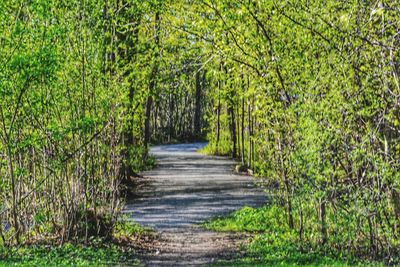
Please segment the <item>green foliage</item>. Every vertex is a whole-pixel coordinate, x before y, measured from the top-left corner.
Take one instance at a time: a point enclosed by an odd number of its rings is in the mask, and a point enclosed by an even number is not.
[[[355,255],[385,260],[390,264],[399,252],[400,185],[399,114],[400,78],[399,1],[275,1],[271,0],[243,1],[220,0],[160,1],[113,0],[61,1],[38,0],[25,2],[10,0],[0,2],[0,238],[10,244],[51,236],[62,240],[89,239],[88,233],[100,233],[102,217],[110,226],[116,221],[121,207],[118,187],[123,177],[154,165],[154,159],[147,156],[148,144],[202,139],[206,134],[210,142],[204,153],[231,155],[258,176],[263,176],[277,203],[285,207],[284,224],[313,246],[328,246],[338,254],[349,250]],[[244,227],[257,232],[263,218],[249,212]]]
[[[134,251],[129,249],[124,250],[116,246],[101,247],[79,246],[67,244],[60,247],[37,246],[31,247],[24,247],[17,249],[0,248],[0,266],[111,266],[109,265],[117,266],[121,265],[140,266],[139,261],[134,256]]]
[[[135,242],[135,238],[139,235],[147,235],[151,233],[150,229],[143,228],[136,223],[129,221],[127,217],[122,217],[113,225],[112,229],[106,229],[110,232],[110,236],[118,243],[124,244],[124,242],[128,242],[126,245],[115,245],[112,243],[106,242],[107,240],[95,237],[90,239],[90,245],[65,244],[61,246],[51,245],[26,245],[19,248],[4,247],[0,242],[0,266],[93,266],[108,266],[112,265],[117,266],[121,265],[140,266],[140,262],[135,256],[135,251],[129,247],[129,242]],[[35,219],[41,222],[45,220],[41,213],[37,213]],[[48,234],[51,231],[46,230]],[[103,219],[100,223],[104,223]]]
[[[313,1],[222,1],[202,1],[203,5],[192,8],[196,22],[190,28],[190,32],[201,32],[209,42],[203,42],[215,58],[208,65],[211,74],[208,78],[213,90],[208,93],[211,108],[207,114],[210,143],[204,152],[218,154],[230,154],[252,170],[256,176],[262,176],[277,203],[284,206],[287,226],[301,234],[302,240],[310,240],[314,246],[329,246],[338,253],[346,251],[368,258],[384,259],[390,264],[399,251],[397,223],[400,217],[400,211],[398,143],[399,139],[398,123],[399,107],[398,103],[399,85],[399,40],[396,35],[399,31],[398,1],[363,2]]]
[[[229,139],[229,133],[225,132],[222,132],[222,137],[218,143],[218,145],[216,142],[212,140],[212,137],[208,138],[209,142],[204,148],[200,150],[200,152],[206,154],[211,155],[230,156],[232,152],[231,143]]]
[[[263,206],[265,207],[254,209],[256,208],[245,207],[233,213],[226,217],[216,218],[206,223],[205,226],[207,229],[220,231],[233,232],[251,232],[253,233],[270,231],[283,232],[289,232],[288,226],[281,222],[285,222],[285,214],[280,207],[276,206]]]
[[[153,54],[141,48],[151,43],[147,37],[153,33],[147,26],[153,22],[146,17],[162,9],[160,1],[128,1],[122,6],[120,1],[59,1],[37,0],[26,3],[12,0],[0,3],[0,199],[0,239],[9,245],[31,240],[49,239],[54,240],[79,240],[85,242],[97,235],[104,237],[117,219],[122,206],[118,198],[120,181],[131,170],[139,171],[154,166],[154,159],[146,155],[148,151],[143,142],[143,124],[145,100],[148,94],[149,74],[151,70],[147,65],[146,57]]]
[[[129,160],[128,164],[132,167],[134,171],[138,172],[140,171],[149,170],[155,167],[156,165],[156,161],[153,155],[148,155],[148,149],[142,146],[139,147],[131,147],[129,150]]]
[[[113,237],[118,239],[121,238],[131,238],[140,234],[148,234],[152,232],[152,230],[147,228],[145,228],[134,222],[127,220],[127,218],[121,218],[115,225],[113,229]]]
[[[285,219],[285,211],[280,207],[275,205],[261,207],[256,209],[254,208],[245,207],[225,217],[216,218],[206,223],[205,227],[210,230],[232,232],[244,232],[254,234],[249,244],[245,245],[246,257],[227,263],[221,262],[216,264],[216,266],[314,266],[384,266],[383,264],[357,261],[349,254],[335,254],[327,248],[326,250],[322,247],[314,247],[304,241],[298,239],[297,233],[289,229],[287,224],[283,223]]]

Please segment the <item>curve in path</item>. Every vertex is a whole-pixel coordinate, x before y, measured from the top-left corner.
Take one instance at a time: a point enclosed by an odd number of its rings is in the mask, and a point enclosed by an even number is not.
[[[198,226],[201,223],[216,216],[225,215],[244,206],[260,206],[265,203],[266,199],[262,189],[256,187],[251,177],[233,174],[233,169],[235,162],[227,158],[203,155],[197,152],[207,144],[205,143],[169,145],[152,147],[151,152],[157,159],[157,169],[143,173],[146,181],[138,190],[135,197],[128,201],[124,210],[131,219],[143,226],[152,228],[161,233],[159,237],[149,250],[142,253],[143,264],[147,266],[207,265],[220,258],[230,258],[237,252],[239,244],[244,239],[234,234],[210,232]]]

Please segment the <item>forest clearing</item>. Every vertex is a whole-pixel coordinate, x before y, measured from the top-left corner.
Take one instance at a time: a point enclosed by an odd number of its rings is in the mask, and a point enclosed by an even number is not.
[[[0,266],[300,266],[400,266],[400,261],[400,44],[400,1],[273,0],[2,0],[0,4]]]

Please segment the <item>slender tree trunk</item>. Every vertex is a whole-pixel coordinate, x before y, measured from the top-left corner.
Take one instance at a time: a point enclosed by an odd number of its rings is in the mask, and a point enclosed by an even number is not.
[[[12,209],[11,209],[13,221],[13,226],[15,230],[16,234],[16,239],[18,245],[20,242],[20,234],[18,218],[17,203],[16,179],[15,176],[13,162],[13,156],[11,147],[12,141],[11,143],[10,136],[11,134],[8,130],[7,132],[6,121],[2,107],[0,107],[0,111],[3,134],[3,141],[4,145],[7,149],[7,161],[9,176],[11,180],[12,202]]]
[[[11,147],[10,146],[11,142],[9,141],[7,145],[7,151],[8,155],[7,160],[8,158],[8,164],[9,174],[11,179],[12,199],[12,207],[13,225],[16,235],[16,239],[18,245],[20,242],[20,233],[18,217],[17,204],[17,197],[16,182],[13,164]]]
[[[174,100],[172,94],[169,94],[169,118],[168,122],[169,122],[168,128],[169,126],[168,133],[168,142],[172,142],[171,141],[174,136],[174,120],[173,116],[174,108]]]
[[[288,175],[287,174],[286,168],[283,156],[284,151],[283,150],[283,146],[281,137],[278,137],[278,149],[280,165],[281,172],[285,188],[286,202],[287,213],[288,223],[290,229],[294,229],[294,222],[292,208],[291,187]]]
[[[240,114],[240,104],[237,104],[236,107],[236,117],[237,115],[236,122],[236,134],[235,132],[237,139],[236,137],[237,147],[237,155],[240,159],[241,158],[242,152],[241,147],[241,143],[240,124],[241,126],[240,119],[241,119]]]
[[[151,139],[151,131],[150,127],[151,127],[150,123],[151,119],[151,113],[153,102],[153,98],[152,96],[148,96],[146,103],[145,121],[144,124],[144,145],[146,149]],[[152,91],[154,88],[154,84],[155,83],[151,82],[149,88]]]
[[[255,142],[253,138],[251,138],[251,151],[252,165],[252,169],[255,173],[255,164],[254,164],[256,159],[255,156]],[[255,116],[253,112],[252,116],[251,117],[251,136],[254,137],[255,120]],[[254,112],[255,109],[255,98],[253,94],[252,98],[251,111]]]
[[[129,69],[123,74],[129,78],[129,90],[128,95],[127,118],[127,126],[125,132],[123,133],[124,139],[124,149],[122,152],[122,156],[124,159],[124,163],[123,167],[125,179],[129,179],[132,177],[138,177],[129,162],[130,155],[130,151],[136,144],[134,134],[135,114],[136,110],[135,103],[135,87],[134,80],[130,76],[130,71]],[[131,62],[135,60],[137,56],[137,45],[139,38],[139,31],[140,17],[131,17],[128,12],[129,8],[133,8],[125,1],[120,2],[121,13],[118,16],[126,16],[126,19],[130,21],[132,29],[131,31],[121,32],[117,31],[117,35],[113,38],[118,38],[118,42],[124,44],[124,46],[116,46],[119,56],[123,58],[126,62]]]
[[[202,89],[201,74],[198,70],[195,75],[196,83],[195,101],[194,120],[194,137],[197,138],[201,136],[201,113]]]
[[[303,241],[304,233],[304,221],[303,212],[302,203],[300,199],[299,212],[299,239],[301,243]]]
[[[153,96],[156,84],[156,80],[158,73],[158,68],[160,53],[160,14],[158,10],[155,15],[155,24],[154,28],[155,34],[156,52],[154,54],[154,63],[150,78],[149,89],[146,105],[145,119],[144,126],[144,146],[147,148],[151,138],[151,114],[153,103]]]
[[[292,209],[293,211],[292,205],[291,192],[290,188],[290,184],[288,178],[286,174],[286,171],[284,171],[284,179],[286,194],[287,209],[288,223],[290,229],[294,229],[294,223],[293,214]]]
[[[249,101],[248,104],[248,136],[249,134],[248,143],[248,165],[251,170],[252,168],[252,127],[251,129],[252,125],[251,110],[251,105]]]
[[[242,76],[243,86],[243,92],[241,100],[241,109],[242,107],[241,114],[241,155],[242,165],[246,164],[245,163],[245,130],[244,132],[245,126],[245,106],[244,95],[245,87],[243,78]]]
[[[216,153],[219,154],[219,150],[220,136],[220,132],[221,124],[220,120],[221,112],[221,98],[220,93],[221,87],[221,83],[222,82],[218,81],[218,98],[217,115],[217,123],[216,146]]]
[[[229,106],[227,111],[229,116],[229,126],[231,139],[232,145],[232,157],[235,158],[237,157],[237,142],[236,131],[235,114],[233,106]]]
[[[326,218],[326,203],[323,199],[319,199],[319,215],[318,213],[319,221],[319,225],[320,239],[320,243],[322,244],[326,244],[327,240]]]

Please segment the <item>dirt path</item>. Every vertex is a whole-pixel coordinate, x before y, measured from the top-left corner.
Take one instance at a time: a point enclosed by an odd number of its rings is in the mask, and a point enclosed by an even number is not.
[[[140,253],[144,266],[193,266],[210,264],[220,259],[231,259],[239,254],[239,246],[246,238],[237,234],[217,233],[208,231],[198,226],[202,222],[213,217],[227,214],[244,206],[260,206],[266,201],[264,192],[256,187],[250,177],[233,174],[234,161],[221,157],[214,157],[202,155],[196,152],[206,144],[203,143],[171,145],[153,147],[151,151],[157,159],[158,167],[154,170],[143,173],[147,181],[139,188],[136,196],[127,203],[124,212],[141,225],[152,228],[160,233],[157,239],[143,245],[143,249]]]

